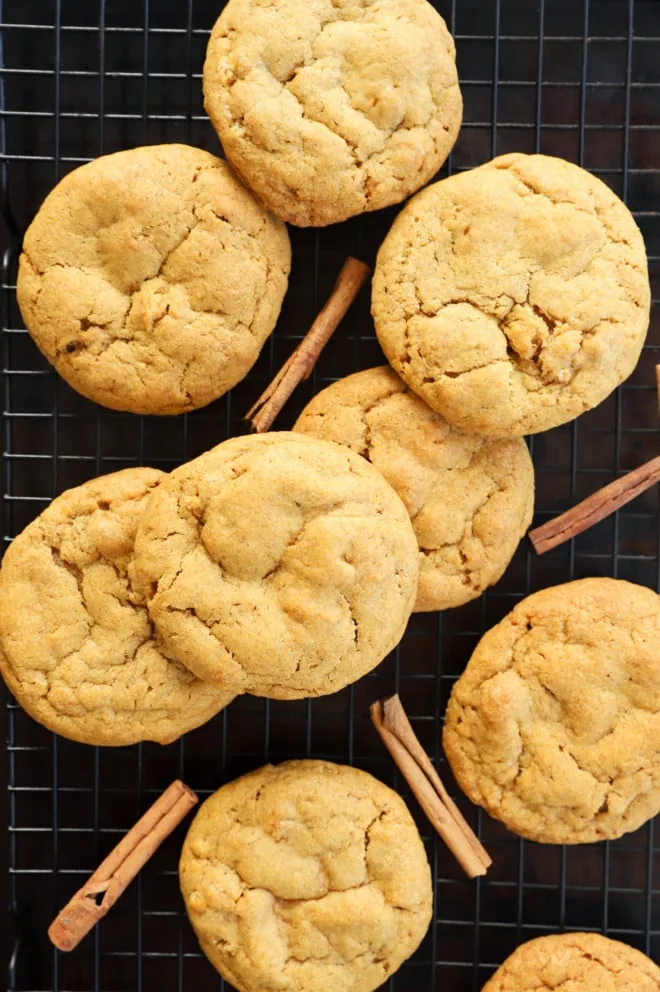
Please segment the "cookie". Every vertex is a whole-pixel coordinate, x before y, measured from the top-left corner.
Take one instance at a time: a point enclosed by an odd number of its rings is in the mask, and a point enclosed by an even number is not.
[[[222,787],[202,805],[185,839],[180,862],[180,881],[187,912],[203,950],[213,965],[238,992],[290,989],[299,992],[370,992],[378,987],[418,948],[432,917],[431,875],[424,847],[412,817],[400,796],[364,771],[323,761],[304,760],[266,766]]]
[[[474,599],[501,577],[532,520],[534,492],[533,468],[526,444],[521,438],[499,440],[462,432],[446,422],[404,384],[390,368],[382,367],[362,371],[338,381],[317,395],[302,412],[294,429],[315,437],[345,444],[369,460],[396,490],[410,514],[420,550],[420,573],[415,611],[441,610],[458,606]]]
[[[636,829],[660,811],[660,597],[649,589],[611,578],[588,578],[536,592],[519,603],[500,623],[483,636],[451,694],[444,725],[443,747],[458,783],[468,797],[516,833],[534,841],[562,844],[588,843],[617,838]]]
[[[168,743],[208,720],[231,701],[232,696],[202,682],[164,652],[152,628],[144,602],[128,577],[137,525],[148,498],[166,476],[150,468],[132,468],[95,479],[61,495],[9,545],[0,570],[0,670],[12,694],[32,718],[63,737],[89,744],[122,746],[145,740]]]
[[[224,162],[197,148],[173,144],[138,148],[104,156],[69,173],[47,197],[25,236],[18,274],[17,295],[23,319],[36,344],[69,385],[88,398],[113,409],[149,414],[177,414],[204,406],[225,393],[248,373],[276,322],[287,286],[291,250],[285,227],[267,214]]]
[[[345,447],[287,432],[233,438],[176,470],[155,492],[140,523],[136,543],[135,574],[148,599],[151,617],[171,652],[199,676],[226,690],[286,699],[321,695],[337,691],[374,668],[401,639],[415,600],[418,572],[418,549],[408,515],[399,497],[371,465]]]
[[[462,101],[457,78],[454,43],[442,18],[426,0],[358,0],[354,2],[291,0],[229,0],[212,31],[203,72],[204,103],[228,159],[271,212],[294,225],[322,226],[399,202],[428,182],[444,162],[457,137],[462,117]]]
[[[604,183],[575,165],[552,157],[515,153],[498,158],[482,167],[452,176],[420,192],[398,216],[379,251],[373,283],[372,310],[379,340],[391,365],[429,405],[462,429],[497,436],[517,436],[546,430],[568,421],[603,401],[635,369],[649,323],[650,291],[643,238],[627,208]]]
[[[566,990],[572,992],[658,992],[660,988],[660,970],[647,956],[625,944],[594,933],[565,933],[534,939],[518,947],[485,985],[482,992],[537,992],[541,989]]]

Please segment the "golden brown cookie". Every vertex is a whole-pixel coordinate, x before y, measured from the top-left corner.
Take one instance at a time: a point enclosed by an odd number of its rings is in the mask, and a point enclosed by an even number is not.
[[[205,722],[234,698],[194,677],[184,666],[166,656],[154,634],[144,603],[128,576],[137,525],[148,498],[166,476],[151,468],[132,468],[95,479],[61,495],[9,545],[0,570],[0,670],[14,697],[35,720],[66,738],[95,745],[125,745],[144,740],[168,743]]]
[[[483,636],[452,692],[446,715],[443,740],[445,752],[459,784],[468,797],[519,835],[539,842],[573,844],[613,839],[636,829],[660,811],[660,597],[650,589],[610,578],[587,578],[537,592],[523,600],[501,622]]]
[[[395,489],[408,509],[420,548],[420,574],[415,611],[444,610],[473,600],[502,576],[533,516],[534,478],[532,462],[523,438],[498,440],[461,432],[432,410],[387,366],[359,372],[336,382],[316,396],[303,411],[293,429],[320,438],[345,444],[369,460]]]
[[[311,0],[229,0],[212,32],[205,61],[203,82],[205,106],[228,158],[266,206],[282,219],[300,226],[322,226],[399,202],[428,182],[444,162],[457,137],[462,117],[462,103],[455,63],[455,45],[442,18],[426,0]]]
[[[370,992],[378,987],[418,948],[432,917],[431,875],[424,847],[412,817],[399,795],[364,771],[323,761],[306,760],[266,766],[225,785],[202,805],[186,837],[180,861],[180,882],[187,911],[203,950],[213,965],[240,992],[264,992],[281,988],[301,992]]]
[[[606,185],[577,166],[551,156],[515,154],[505,155],[479,168],[450,177],[422,191],[400,213],[379,251],[373,284],[372,310],[379,339],[390,363],[411,388],[451,422],[463,429],[498,436],[516,436],[545,430],[572,419],[601,402],[634,370],[648,328],[650,292],[643,238],[627,208]]]
[[[539,992],[543,990],[566,990],[572,992],[658,992],[660,988],[660,969],[645,955],[628,945],[595,933],[565,933],[534,939],[518,947],[483,988],[482,992]]]
[[[136,542],[135,572],[149,602],[150,614],[170,650],[196,674],[229,691],[281,698],[299,698],[336,692],[375,667],[401,639],[415,600],[418,572],[418,550],[409,517],[399,497],[372,466],[345,447],[288,432],[233,438],[174,471],[154,494],[141,521]]]
[[[224,162],[200,149],[173,144],[138,148],[104,156],[69,173],[47,197],[25,235],[17,283],[18,302],[28,330],[42,352],[72,388],[104,406],[136,413],[175,414],[204,406],[225,393],[248,373],[276,322],[287,286],[291,250],[285,227],[267,214]]]

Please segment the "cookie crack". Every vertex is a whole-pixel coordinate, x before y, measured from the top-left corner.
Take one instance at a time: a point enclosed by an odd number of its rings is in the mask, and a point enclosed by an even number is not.
[[[359,650],[359,625],[355,614],[352,600],[342,592],[338,592],[347,607],[349,612],[349,619],[352,627],[354,650]]]
[[[208,619],[201,616],[196,606],[181,607],[170,604],[166,604],[164,608],[169,613],[186,615],[194,618],[211,633],[214,638],[230,658],[244,674],[247,674],[247,670],[227,645],[223,640],[222,642],[215,632],[215,628],[219,621]]]
[[[500,166],[496,164],[495,168],[508,170],[513,173],[517,180],[532,194],[545,199],[555,206],[569,206],[577,212],[598,220],[607,233],[607,238],[610,243],[623,244],[630,248],[633,247],[629,239],[615,236],[616,233],[607,219],[607,213],[600,208],[594,198],[590,195],[593,210],[582,207],[573,200],[557,198],[535,186],[531,180],[523,176],[515,165],[506,165]]]
[[[472,559],[467,552],[465,545],[469,539],[476,540],[483,549],[486,545],[483,539],[476,537],[473,532],[474,521],[477,516],[488,504],[495,495],[506,491],[506,486],[494,478],[482,466],[482,474],[490,481],[492,488],[466,517],[462,534],[458,541],[451,541],[440,544],[433,548],[427,547],[419,543],[420,552],[427,558],[433,558],[433,554],[443,548],[456,548],[462,565],[462,583],[476,592],[481,591],[485,586],[483,581],[472,579],[476,572],[471,566]],[[481,452],[482,444],[473,451],[466,466],[444,469],[448,473],[460,473],[469,472]],[[410,516],[413,525],[427,504],[423,503],[415,514]]]
[[[83,584],[84,580],[84,576],[83,572],[79,567],[63,558],[60,551],[57,547],[51,545],[50,550],[53,561],[60,570],[63,570],[74,577],[83,606],[87,609],[86,602],[86,597]]]
[[[195,203],[192,208],[193,216],[193,220],[186,228],[180,239],[162,258],[158,269],[152,278],[156,278],[163,277],[168,281],[164,274],[164,270],[171,258],[185,243],[191,235],[201,220],[197,213],[197,206]],[[132,292],[139,290],[139,287],[135,287]]]
[[[384,394],[360,409],[360,414],[363,427],[364,441],[363,446],[359,453],[367,460],[371,462],[370,454],[372,447],[372,442],[371,427],[368,421],[368,415],[387,403],[393,396],[403,392],[407,392],[407,389],[402,390],[397,387],[393,387]]]

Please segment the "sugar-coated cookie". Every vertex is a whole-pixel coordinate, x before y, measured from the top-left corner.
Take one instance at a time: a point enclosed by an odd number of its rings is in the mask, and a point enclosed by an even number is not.
[[[17,296],[25,323],[36,344],[65,380],[81,394],[105,406],[134,413],[177,414],[203,406],[220,397],[248,373],[275,324],[287,286],[291,248],[285,227],[265,212],[227,164],[204,151],[184,145],[172,144],[137,148],[104,156],[67,174],[47,197],[25,235],[18,273]]]
[[[232,700],[233,696],[195,678],[189,670],[166,654],[156,637],[143,600],[128,577],[138,520],[151,494],[167,476],[151,468],[132,468],[94,479],[57,497],[9,546],[0,569],[0,671],[15,698],[32,717],[52,731],[70,739],[96,745],[125,745],[144,740],[167,743],[208,720]]]
[[[442,18],[426,0],[233,0],[229,0],[212,32],[206,56],[203,79],[205,106],[229,160],[270,211],[292,224],[322,226],[399,202],[429,181],[444,162],[457,137],[462,117],[462,102],[457,77],[454,42]]]
[[[586,578],[537,592],[523,600],[482,638],[452,692],[444,725],[443,746],[457,781],[469,798],[520,836],[546,843],[577,844],[617,838],[636,829],[660,811],[660,598],[653,590],[612,578]]]
[[[415,611],[441,610],[458,606],[475,598],[502,576],[533,517],[534,473],[527,447],[522,438],[496,439],[460,431],[427,406],[388,366],[358,372],[331,385],[313,398],[298,419],[294,429],[318,438],[344,443],[370,461],[396,490],[409,511],[420,549],[420,574]]]
[[[154,494],[143,515],[136,540],[135,575],[148,600],[151,617],[170,651],[199,676],[231,692],[246,692],[277,698],[298,698],[333,693],[373,669],[401,639],[415,600],[418,574],[418,547],[405,505],[376,469],[348,448],[295,433],[283,432],[233,438],[175,470]]]
[[[379,251],[373,282],[372,310],[379,339],[390,364],[429,405],[462,429],[499,436],[516,436],[546,430],[572,419],[603,401],[635,368],[649,323],[650,292],[644,241],[628,209],[604,183],[574,164],[550,156],[515,154],[505,155],[479,168],[452,176],[420,192],[400,213]]]
[[[180,862],[180,882],[187,911],[202,948],[213,965],[240,992],[289,989],[299,992],[371,992],[381,986],[421,942],[432,916],[431,875],[425,850],[414,821],[399,795],[364,771],[323,761],[304,760],[266,766],[221,787],[199,810],[185,840]]]
[[[533,939],[519,946],[484,987],[482,992],[537,992],[541,989],[565,989],[571,992],[658,992],[660,988],[660,970],[650,958],[626,944],[595,933],[578,933],[559,934]]]

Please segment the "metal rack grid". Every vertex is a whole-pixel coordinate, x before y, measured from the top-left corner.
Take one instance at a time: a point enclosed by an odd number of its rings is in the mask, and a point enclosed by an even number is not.
[[[399,649],[371,675],[334,697],[278,704],[247,697],[176,745],[98,750],[56,738],[28,719],[10,700],[3,714],[6,751],[2,814],[10,903],[9,992],[175,990],[225,987],[199,952],[183,912],[175,875],[181,830],[164,845],[108,918],[72,956],[58,955],[45,939],[48,921],[148,803],[177,775],[205,797],[225,780],[267,761],[307,755],[358,764],[405,792],[369,723],[366,706],[376,698],[398,690],[425,747],[449,778],[438,741],[447,695],[482,631],[502,617],[517,599],[535,589],[584,575],[616,575],[659,589],[660,535],[656,494],[650,493],[563,548],[538,560],[524,544],[502,581],[477,602],[441,615],[416,615]],[[2,324],[3,538],[7,543],[59,492],[98,474],[141,462],[166,469],[245,429],[240,417],[310,324],[347,253],[371,260],[396,211],[388,210],[324,230],[292,230],[295,267],[279,326],[247,380],[208,409],[177,419],[137,418],[100,409],[73,393],[49,368],[24,332],[13,292],[21,235],[45,194],[70,168],[97,155],[143,143],[183,141],[220,151],[201,104],[201,66],[208,32],[222,4],[212,0],[0,0],[0,164],[3,198]],[[466,121],[446,171],[473,167],[499,152],[540,150],[579,162],[600,176],[628,201],[646,237],[655,297],[660,287],[660,220],[655,212],[660,189],[660,2],[644,0],[436,0],[456,38]],[[567,929],[591,929],[610,934],[660,958],[660,857],[652,823],[615,843],[565,849],[522,842],[474,809],[463,807],[495,859],[487,880],[468,883],[410,799],[428,848],[434,876],[435,920],[423,945],[386,987],[395,990],[477,992],[499,962],[523,939]],[[616,395],[572,424],[532,439],[537,476],[537,523],[659,451],[654,369],[660,350],[660,322],[655,318],[639,368]],[[312,382],[298,391],[280,424],[286,428],[313,392],[335,377],[381,362],[364,293],[323,355]]]

